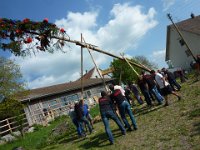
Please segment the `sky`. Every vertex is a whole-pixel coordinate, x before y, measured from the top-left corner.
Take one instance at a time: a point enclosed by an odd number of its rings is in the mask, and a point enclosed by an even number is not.
[[[190,18],[190,14],[200,15],[200,0],[58,0],[60,1],[52,0],[0,0],[0,18],[6,18],[22,20],[26,18],[36,21],[41,21],[45,18],[48,18],[49,22],[54,23],[60,28],[64,28],[72,40],[80,40],[82,34],[86,42],[96,46],[103,50],[114,54],[120,56],[120,53],[124,53],[126,57],[144,56],[149,60],[157,64],[159,68],[167,67],[165,61],[166,39],[166,29],[171,23],[167,17],[167,13],[171,13],[174,22],[178,22]],[[80,77],[81,68],[80,53],[81,51],[79,46],[68,43],[63,49],[66,53],[59,51],[54,52],[53,54],[42,52],[23,58],[14,56],[8,52],[5,52],[0,49],[0,56],[2,56],[15,61],[20,67],[23,78],[27,84],[27,88],[33,89],[67,82],[74,81]],[[108,68],[113,58],[93,51],[92,54],[99,68],[104,69]],[[83,62],[84,71],[89,70],[94,67],[92,60],[86,48],[84,49]]]

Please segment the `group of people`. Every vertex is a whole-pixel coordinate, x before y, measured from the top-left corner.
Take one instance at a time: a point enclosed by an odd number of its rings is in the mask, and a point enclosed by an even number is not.
[[[111,93],[104,91],[101,92],[101,96],[98,101],[99,103],[99,107],[102,120],[105,127],[105,130],[107,135],[111,145],[112,144],[114,143],[114,139],[112,133],[110,129],[109,123],[109,119],[111,119],[115,121],[121,131],[122,135],[126,135],[126,131],[130,131],[136,130],[138,129],[135,118],[131,109],[131,107],[125,96],[125,92],[123,88],[121,86],[117,85],[110,84],[109,86],[110,92]],[[126,117],[126,112],[130,118],[131,121],[131,125],[128,121]],[[116,110],[118,110],[120,115],[120,118],[118,115],[116,112]]]
[[[76,127],[77,133],[79,136],[80,137],[85,137],[86,135],[87,130],[89,130],[90,135],[92,133],[94,128],[93,125],[93,121],[91,116],[89,112],[89,108],[87,104],[84,101],[84,99],[82,99],[78,102],[76,102],[74,106],[70,106],[69,115],[70,116],[72,121]]]
[[[136,130],[138,129],[136,121],[133,113],[131,107],[132,99],[131,92],[140,105],[144,103],[143,96],[148,106],[152,106],[152,100],[157,100],[158,105],[162,104],[165,100],[165,106],[169,106],[168,97],[169,94],[173,94],[180,100],[181,98],[176,91],[179,91],[181,88],[180,84],[176,82],[176,79],[173,73],[164,68],[160,71],[156,71],[152,70],[148,73],[143,72],[138,76],[138,80],[134,85],[133,81],[128,83],[125,89],[119,85],[111,84],[109,86],[110,91],[101,91],[101,96],[98,100],[100,113],[105,129],[107,135],[111,145],[115,142],[109,125],[109,119],[112,119],[118,126],[122,134],[122,135],[126,135],[126,132]],[[91,116],[89,113],[88,105],[84,103],[83,98],[79,103],[75,103],[74,109],[70,110],[70,115],[75,126],[76,126],[78,135],[82,137],[87,135],[85,129],[89,128],[88,129],[91,134],[93,130],[93,125]],[[126,117],[127,113],[130,118],[131,122],[130,124]],[[140,88],[139,92],[138,86]],[[142,97],[140,91],[143,95]]]
[[[147,104],[147,105],[152,106],[152,101],[156,99],[159,105],[161,105],[165,99],[165,106],[168,106],[169,104],[168,99],[168,95],[171,94],[175,95],[180,101],[181,97],[176,91],[178,91],[181,89],[181,85],[177,82],[175,77],[173,73],[164,68],[160,71],[159,69],[157,72],[155,70],[151,70],[148,74],[143,71],[139,77],[137,83],[144,97]]]

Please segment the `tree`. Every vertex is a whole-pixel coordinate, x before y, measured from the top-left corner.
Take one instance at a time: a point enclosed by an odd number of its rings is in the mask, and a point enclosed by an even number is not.
[[[117,81],[121,82],[120,81],[126,84],[130,81],[138,80],[137,79],[138,77],[137,76],[128,64],[124,61],[122,61],[118,59],[113,59],[113,60],[110,65],[110,67],[113,67],[115,71],[113,71],[113,79],[114,77]],[[156,65],[148,60],[145,56],[137,56],[130,59],[128,59],[135,63],[143,65],[150,69],[155,69],[156,67]],[[137,68],[133,66],[136,71],[140,74],[143,69],[137,67]]]
[[[157,64],[154,63],[149,61],[145,56],[135,56],[134,58],[136,61],[137,62],[144,65],[150,69],[157,69],[157,67],[158,69]]]
[[[0,103],[0,119],[2,119],[8,117],[15,116],[19,114],[20,114],[23,109],[23,105],[16,99],[18,98],[20,92],[20,96],[22,96],[26,94],[25,89],[25,85],[23,81],[21,80],[22,76],[20,72],[20,69],[18,65],[14,64],[14,62],[5,58],[1,57],[0,58],[0,95],[1,95],[6,98],[5,99],[4,101]]]
[[[64,40],[61,39],[64,38],[65,33],[66,33],[64,29],[59,29],[55,24],[49,23],[47,18],[46,18],[41,22],[31,21],[30,19],[26,18],[22,21],[18,20],[14,20],[5,18],[0,18],[0,47],[4,50],[8,50],[12,53],[17,56],[26,56],[27,54],[31,54],[31,49],[34,54],[35,50],[52,52],[56,49],[61,49],[61,47],[65,45]],[[54,38],[59,34],[60,38],[53,42],[52,46],[51,44],[52,38],[56,39]]]

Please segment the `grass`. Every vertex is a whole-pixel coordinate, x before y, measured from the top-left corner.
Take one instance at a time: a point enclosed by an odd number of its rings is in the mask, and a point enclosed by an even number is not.
[[[155,105],[155,106],[151,108],[147,108],[145,104],[141,106],[134,106],[133,110],[135,113],[136,120],[138,124],[138,131],[128,132],[126,136],[122,136],[116,125],[110,119],[110,126],[114,135],[115,143],[114,145],[110,145],[104,130],[104,127],[102,122],[97,123],[94,125],[96,132],[89,135],[85,138],[78,138],[75,131],[55,139],[55,141],[50,143],[46,143],[49,134],[52,128],[57,124],[64,120],[59,120],[50,126],[46,128],[40,128],[40,130],[36,132],[25,135],[25,138],[2,146],[0,146],[0,149],[5,150],[9,150],[16,146],[21,146],[27,149],[58,150],[64,150],[73,149],[77,150],[86,149],[100,149],[111,150],[115,149],[148,150],[152,149],[165,150],[171,149],[190,150],[199,150],[200,148],[199,144],[200,140],[200,82],[195,82],[189,81],[182,84],[182,90],[178,93],[182,95],[182,100],[178,101],[173,95],[169,97],[169,107],[159,106]],[[92,116],[99,114],[97,105],[91,110]]]

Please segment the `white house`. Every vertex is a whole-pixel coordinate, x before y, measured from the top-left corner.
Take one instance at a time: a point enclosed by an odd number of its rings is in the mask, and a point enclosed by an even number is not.
[[[180,68],[188,70],[191,68],[190,65],[191,62],[195,60],[193,58],[191,55],[186,46],[181,40],[181,38],[173,25],[169,25],[168,27],[167,25],[167,32],[166,51],[166,57],[165,59],[169,66],[176,68]],[[177,23],[176,24],[183,36],[183,38],[186,42],[194,55],[196,58],[196,55],[200,54],[200,16],[192,16],[191,14],[191,18],[188,19]]]

